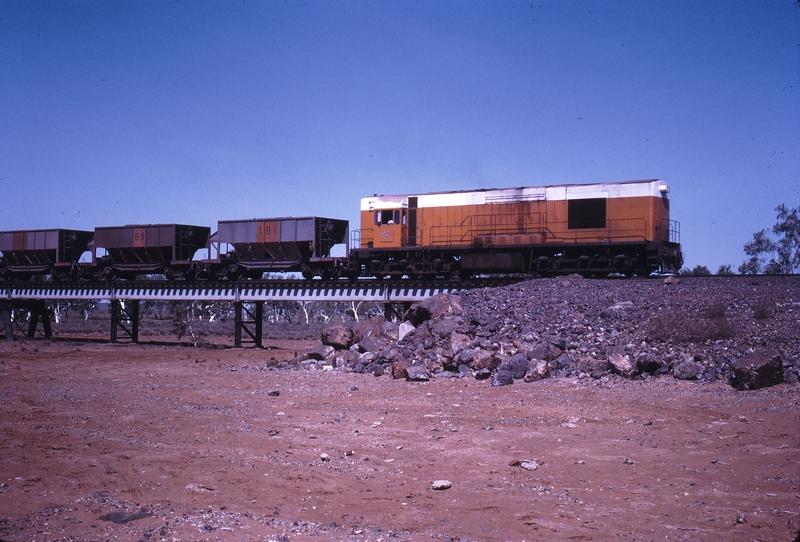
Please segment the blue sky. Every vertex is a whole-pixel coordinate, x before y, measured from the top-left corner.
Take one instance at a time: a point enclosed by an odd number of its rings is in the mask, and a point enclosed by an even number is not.
[[[195,223],[215,227],[218,219],[317,215],[348,219],[355,230],[360,198],[370,195],[661,178],[672,187],[672,218],[680,221],[687,267],[739,265],[745,258],[742,248],[755,231],[774,225],[776,205],[800,206],[800,6],[793,0],[476,1],[54,1],[0,0],[0,230],[54,227],[85,229],[134,223]]]

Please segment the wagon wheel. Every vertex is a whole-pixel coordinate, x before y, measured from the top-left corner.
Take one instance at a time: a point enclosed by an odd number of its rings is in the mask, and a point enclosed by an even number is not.
[[[100,276],[101,280],[105,280],[107,282],[111,282],[117,279],[116,273],[113,268],[109,267],[105,267],[101,272]]]
[[[302,275],[306,280],[310,280],[314,278],[314,273],[312,269],[306,264],[302,264],[300,270]]]

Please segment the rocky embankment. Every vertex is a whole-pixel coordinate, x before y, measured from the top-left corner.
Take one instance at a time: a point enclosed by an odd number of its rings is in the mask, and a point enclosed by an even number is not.
[[[752,389],[782,382],[797,383],[800,376],[800,279],[793,277],[689,277],[641,280],[593,280],[578,278],[537,279],[506,287],[467,291],[459,295],[440,295],[408,308],[400,324],[377,317],[352,327],[333,325],[322,330],[323,345],[295,362],[307,368],[352,371],[419,381],[434,377],[468,377],[490,379],[496,386],[553,377],[603,378],[613,374],[635,379],[667,376],[685,380],[726,381],[741,389]]]

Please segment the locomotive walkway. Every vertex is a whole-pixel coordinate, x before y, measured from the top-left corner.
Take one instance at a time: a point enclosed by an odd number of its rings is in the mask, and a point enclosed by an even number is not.
[[[169,301],[214,301],[235,303],[235,346],[241,346],[243,335],[249,336],[257,348],[262,346],[262,329],[263,303],[274,301],[369,301],[383,303],[388,317],[396,304],[410,304],[438,294],[446,294],[468,289],[502,285],[521,280],[518,278],[493,278],[464,281],[387,281],[367,279],[357,281],[285,280],[222,282],[207,282],[126,281],[101,283],[37,282],[12,282],[0,283],[0,311],[3,317],[0,323],[8,340],[14,339],[14,324],[11,317],[13,308],[29,311],[27,337],[34,337],[40,318],[45,337],[50,337],[51,331],[47,302],[91,300],[107,300],[111,302],[111,342],[116,342],[120,335],[138,343],[139,302],[152,300]]]

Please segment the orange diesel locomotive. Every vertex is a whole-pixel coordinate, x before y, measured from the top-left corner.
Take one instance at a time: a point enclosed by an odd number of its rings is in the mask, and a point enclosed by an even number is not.
[[[357,247],[351,250],[347,271],[349,277],[370,276],[381,278],[451,276],[469,277],[476,274],[533,273],[545,276],[575,273],[590,276],[606,276],[613,273],[626,275],[677,272],[683,263],[677,222],[670,220],[668,186],[659,179],[616,183],[491,189],[410,195],[374,196],[361,199],[361,228],[353,233]]]

